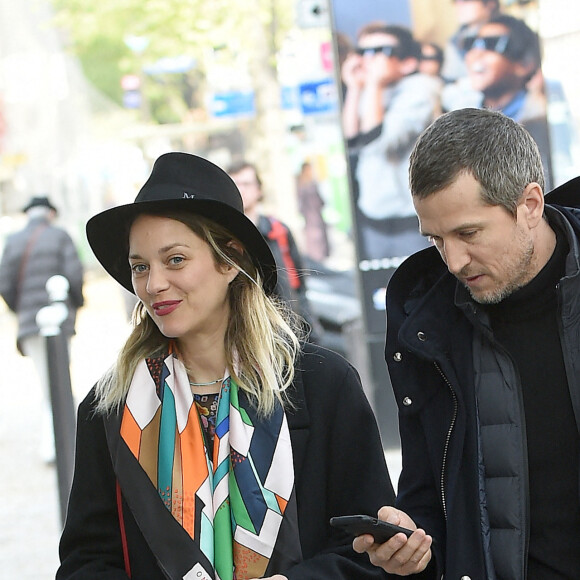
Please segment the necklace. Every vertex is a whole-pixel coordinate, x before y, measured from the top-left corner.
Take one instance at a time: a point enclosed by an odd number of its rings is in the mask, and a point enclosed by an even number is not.
[[[208,386],[222,382],[223,382],[224,379],[223,378],[212,381],[201,383],[197,383],[189,381],[189,384],[192,386],[200,387],[204,386]]]

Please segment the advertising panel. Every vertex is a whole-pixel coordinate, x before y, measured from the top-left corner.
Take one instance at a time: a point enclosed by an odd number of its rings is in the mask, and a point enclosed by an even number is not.
[[[485,0],[365,0],[354,3],[350,0],[332,0],[331,17],[341,97],[341,122],[348,162],[356,248],[364,308],[364,321],[374,388],[374,405],[387,446],[397,443],[396,412],[384,360],[385,294],[388,281],[395,269],[408,255],[428,246],[428,241],[420,235],[408,185],[409,156],[419,134],[441,113],[465,107],[483,107],[501,111],[526,127],[538,143],[543,158],[548,188],[552,186],[552,177],[545,83],[541,72],[540,43],[534,24],[537,18],[537,2]]]

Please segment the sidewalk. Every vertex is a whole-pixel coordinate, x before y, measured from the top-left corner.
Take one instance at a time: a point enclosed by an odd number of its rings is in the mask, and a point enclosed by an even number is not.
[[[58,566],[58,542],[61,528],[56,467],[43,464],[38,455],[38,426],[40,414],[40,391],[31,361],[17,354],[15,343],[15,317],[0,306],[0,348],[3,364],[1,384],[3,401],[0,407],[0,456],[2,460],[3,484],[3,500],[0,512],[0,580],[53,580]],[[86,306],[78,312],[77,333],[71,344],[71,382],[76,403],[80,402],[104,370],[114,362],[118,350],[128,331],[122,294],[117,284],[112,279],[88,277],[85,287]]]
[[[56,467],[43,464],[38,455],[38,426],[40,413],[40,391],[31,361],[17,354],[15,343],[15,319],[1,304],[0,309],[0,350],[4,367],[1,382],[3,401],[0,407],[0,453],[3,475],[3,500],[0,512],[0,580],[53,580],[58,566],[58,544],[61,528]],[[116,355],[129,330],[122,292],[116,282],[104,277],[88,278],[85,287],[86,304],[79,312],[77,323],[77,334],[73,339],[71,347],[71,382],[75,400],[78,404],[105,370],[115,361]],[[397,482],[400,469],[399,452],[386,453],[394,486]]]

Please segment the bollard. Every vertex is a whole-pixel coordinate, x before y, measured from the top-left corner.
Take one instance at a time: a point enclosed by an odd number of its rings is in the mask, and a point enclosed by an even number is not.
[[[39,327],[41,336],[46,337],[46,349],[50,395],[52,409],[60,506],[61,523],[64,523],[74,468],[74,454],[76,423],[75,409],[71,386],[69,353],[67,338],[61,333],[61,326],[68,316],[68,308],[66,304],[69,287],[68,281],[64,276],[56,275],[47,280],[46,287],[51,304],[43,308],[37,313],[36,320]]]

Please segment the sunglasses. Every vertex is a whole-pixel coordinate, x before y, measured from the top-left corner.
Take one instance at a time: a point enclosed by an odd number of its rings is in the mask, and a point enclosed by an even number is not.
[[[495,52],[499,54],[505,54],[508,46],[509,39],[509,35],[500,35],[496,36],[490,36],[482,37],[474,36],[466,37],[463,42],[463,50],[467,52],[473,49],[485,50]]]
[[[356,53],[361,56],[373,56],[377,54],[381,53],[387,57],[395,57],[399,55],[398,46],[394,45],[385,45],[381,46],[371,47],[366,48],[362,47],[356,47]]]

